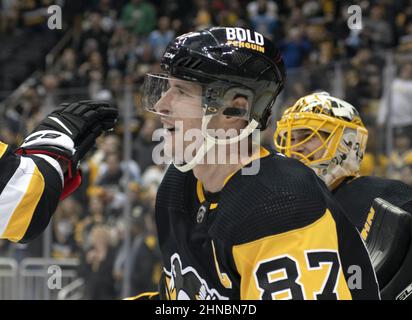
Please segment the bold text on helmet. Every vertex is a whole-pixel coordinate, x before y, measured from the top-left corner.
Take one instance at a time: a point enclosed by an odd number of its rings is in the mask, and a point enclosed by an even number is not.
[[[264,37],[260,33],[256,32],[255,31],[253,37],[250,30],[246,30],[242,28],[235,27],[233,28],[226,28],[226,34],[227,40],[238,40],[239,42],[243,42],[245,41],[249,43],[254,44],[261,46],[264,46]]]

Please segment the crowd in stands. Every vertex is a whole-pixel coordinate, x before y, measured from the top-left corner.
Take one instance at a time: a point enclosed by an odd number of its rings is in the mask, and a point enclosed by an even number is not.
[[[271,126],[264,135],[267,144],[271,144],[276,118],[282,110],[302,96],[316,90],[329,91],[352,103],[360,112],[370,132],[368,151],[361,170],[365,174],[388,175],[412,184],[412,1],[371,0],[367,1],[299,0],[258,0],[254,1],[238,0],[88,0],[60,1],[64,18],[64,31],[71,30],[73,37],[57,57],[54,64],[34,79],[11,108],[5,109],[1,119],[0,140],[17,147],[23,137],[48,113],[61,102],[84,99],[111,100],[119,106],[122,114],[127,100],[126,88],[131,88],[133,106],[131,124],[133,134],[132,161],[124,162],[122,138],[124,126],[122,119],[113,133],[99,139],[97,146],[83,165],[83,184],[81,189],[60,204],[52,222],[52,256],[56,258],[80,258],[79,275],[87,280],[86,297],[94,299],[121,298],[121,288],[127,257],[132,263],[132,292],[152,291],[161,271],[153,212],[156,192],[166,166],[155,166],[152,161],[152,152],[158,142],[152,142],[152,133],[161,125],[156,118],[142,111],[140,103],[140,88],[146,72],[161,72],[159,61],[165,47],[176,35],[214,25],[251,27],[275,41],[282,52],[288,75],[286,87],[278,102],[279,111],[274,113]],[[3,33],[36,32],[43,20],[27,20],[35,10],[57,2],[42,0],[2,0],[2,18],[1,29]],[[19,245],[0,242],[0,252],[20,260],[25,257],[42,256],[42,244],[40,239],[29,245]],[[132,206],[132,222],[130,226],[132,237],[131,252],[126,252],[124,242],[126,227],[123,216],[124,205],[130,199]],[[362,10],[362,29],[349,29],[347,23],[349,16],[348,5],[358,4]],[[392,123],[393,143],[390,157],[385,156],[388,146],[385,139],[389,117]],[[388,52],[392,52],[393,70],[388,67]]]

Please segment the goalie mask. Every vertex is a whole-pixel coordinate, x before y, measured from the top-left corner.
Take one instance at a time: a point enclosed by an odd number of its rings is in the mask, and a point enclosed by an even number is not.
[[[166,104],[174,102],[185,108],[185,118],[198,118],[201,122],[201,126],[204,142],[192,160],[187,163],[174,165],[181,171],[191,170],[216,143],[221,145],[236,143],[247,137],[256,129],[265,129],[271,110],[276,98],[283,86],[285,76],[283,63],[278,50],[270,41],[257,32],[241,28],[214,27],[201,31],[188,33],[178,37],[168,45],[161,61],[162,74],[147,74],[143,88],[142,103],[146,110],[157,113],[165,119],[173,119],[173,114],[166,112]],[[223,115],[229,117],[237,117],[246,121],[246,127],[236,136],[224,139],[208,134],[209,124],[216,115]],[[238,108],[232,102],[241,96],[245,101],[245,106]]]
[[[325,92],[320,92],[303,97],[285,111],[281,119],[277,124],[277,129],[274,135],[274,142],[278,151],[289,157],[297,158],[315,171],[331,190],[337,187],[345,177],[358,175],[363,157],[366,148],[368,133],[356,109],[350,104],[340,99],[331,96]]]

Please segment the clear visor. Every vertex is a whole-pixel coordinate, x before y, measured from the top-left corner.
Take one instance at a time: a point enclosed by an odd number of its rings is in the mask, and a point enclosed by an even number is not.
[[[169,77],[168,75],[160,74],[146,74],[143,86],[142,105],[145,110],[162,116],[185,118],[202,118],[204,114],[202,107],[202,85],[197,83],[191,82]]]
[[[147,74],[143,85],[142,102],[142,106],[145,110],[159,115],[164,117],[183,118],[202,118],[205,114],[210,115],[220,115],[232,117],[236,117],[247,120],[249,117],[253,99],[253,92],[247,88],[241,87],[213,86],[200,83],[187,81],[171,77],[165,74]]]

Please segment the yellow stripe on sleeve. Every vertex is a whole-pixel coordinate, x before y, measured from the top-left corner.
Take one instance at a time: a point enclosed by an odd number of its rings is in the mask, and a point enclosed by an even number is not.
[[[0,158],[2,158],[2,157],[6,151],[8,146],[8,145],[2,142],[0,142]]]
[[[22,239],[29,226],[38,203],[40,200],[44,190],[45,184],[44,177],[36,166],[33,173],[28,187],[22,199],[14,211],[4,232],[2,237],[10,240],[11,241],[16,242]]]

